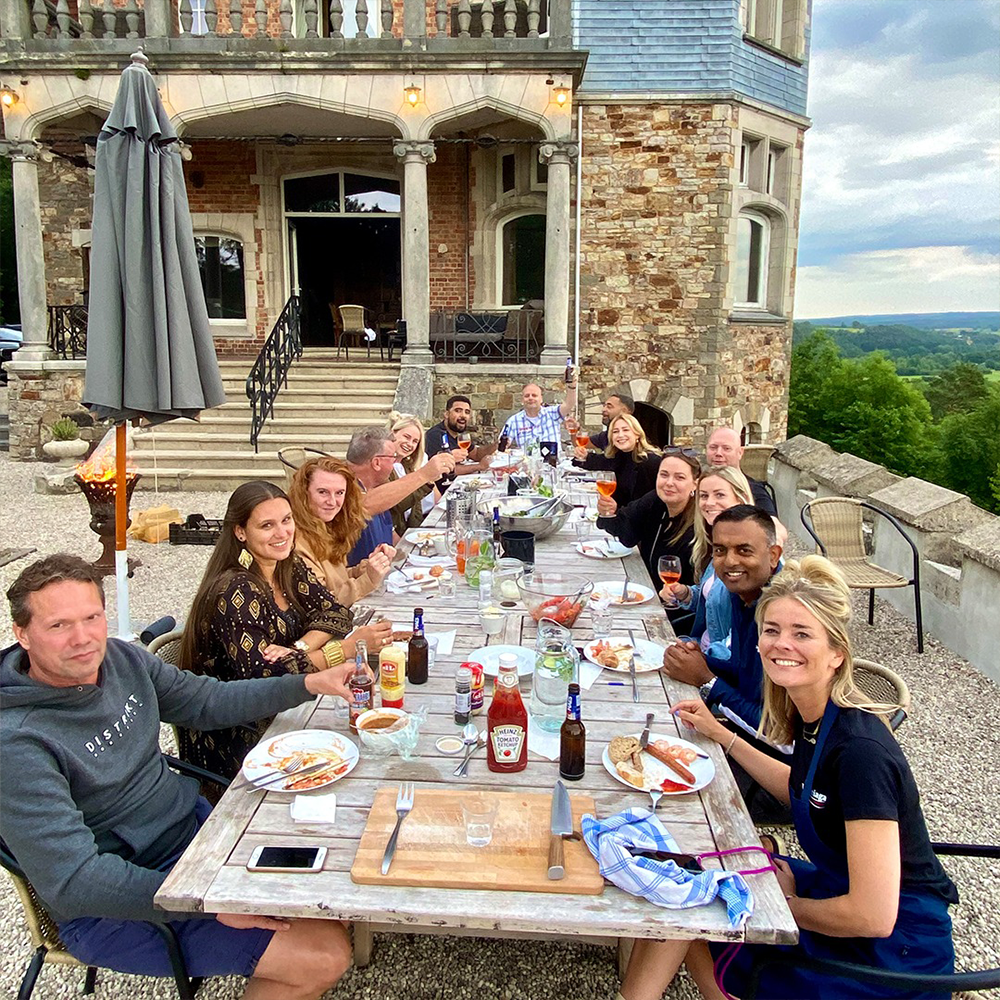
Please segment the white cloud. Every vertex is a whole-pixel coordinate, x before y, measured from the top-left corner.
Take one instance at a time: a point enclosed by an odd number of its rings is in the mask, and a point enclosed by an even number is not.
[[[1000,255],[973,252],[963,246],[925,246],[900,249],[880,250],[844,254],[823,265],[800,267],[797,272],[794,316],[799,319],[857,314],[997,310],[1000,306]]]

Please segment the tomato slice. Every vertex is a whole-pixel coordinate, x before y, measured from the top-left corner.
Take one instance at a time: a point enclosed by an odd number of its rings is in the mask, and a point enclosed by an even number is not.
[[[691,786],[674,782],[668,779],[664,779],[660,786],[661,790],[665,792],[691,791]]]

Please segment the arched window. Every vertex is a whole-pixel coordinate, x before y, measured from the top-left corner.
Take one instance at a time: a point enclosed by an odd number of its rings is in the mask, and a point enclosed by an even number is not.
[[[741,429],[741,446],[753,445],[762,443],[762,429],[760,424],[756,422],[749,422]]]
[[[217,319],[246,319],[244,258],[243,245],[239,240],[224,236],[199,235],[195,237],[196,251],[209,317]]]
[[[531,300],[544,298],[545,252],[545,216],[541,214],[525,214],[513,218],[504,224],[501,231],[501,296],[503,305],[521,305]]]
[[[655,448],[660,449],[670,446],[673,440],[673,425],[669,414],[652,404],[637,400],[635,404],[634,416],[644,431],[650,444]]]
[[[743,211],[737,221],[737,236],[735,306],[763,309],[767,308],[767,293],[770,246],[770,223],[764,215],[750,211]]]

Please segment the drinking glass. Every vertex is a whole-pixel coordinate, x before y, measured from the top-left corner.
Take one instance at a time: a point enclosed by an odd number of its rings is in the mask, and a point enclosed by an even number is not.
[[[678,556],[670,555],[659,556],[658,563],[658,573],[665,586],[680,582],[681,572],[681,561]],[[666,603],[674,605],[677,604],[676,598],[673,598]]]
[[[457,435],[457,443],[459,448],[464,452],[466,457],[463,457],[463,462],[467,461],[468,452],[471,447],[472,441],[471,434],[467,432],[462,432]]]
[[[591,522],[582,517],[574,522],[574,526],[577,542],[582,545],[589,539],[591,531]]]
[[[444,576],[440,577],[437,590],[439,596],[443,598],[454,598],[456,591],[455,575],[452,573],[446,577]]]
[[[614,617],[610,603],[606,601],[591,602],[590,609],[592,622],[595,638],[607,638],[613,633]]]
[[[490,845],[498,807],[495,801],[491,802],[482,798],[470,796],[463,801],[462,806],[467,842],[472,847],[484,847]]]
[[[578,447],[585,448],[590,444],[590,437],[586,430],[581,427],[575,432],[575,442]]]
[[[614,472],[609,470],[601,470],[596,473],[596,481],[598,493],[603,496],[609,498],[614,494],[616,487],[616,477]]]

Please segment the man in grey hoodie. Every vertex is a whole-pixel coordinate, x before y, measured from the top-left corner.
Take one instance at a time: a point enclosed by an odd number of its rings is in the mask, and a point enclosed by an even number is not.
[[[0,834],[52,914],[71,953],[86,963],[130,973],[168,976],[172,973],[161,940],[148,921],[173,923],[192,976],[239,974],[250,977],[244,998],[271,1000],[317,998],[335,983],[351,963],[348,932],[339,921],[281,920],[265,916],[168,913],[153,906],[155,893],[208,814],[208,804],[198,795],[198,783],[167,768],[157,745],[161,721],[199,729],[215,729],[270,716],[322,694],[347,696],[348,665],[312,674],[227,682],[178,670],[135,645],[108,638],[101,579],[91,565],[72,555],[53,555],[28,566],[8,590],[16,644],[0,652]]]

